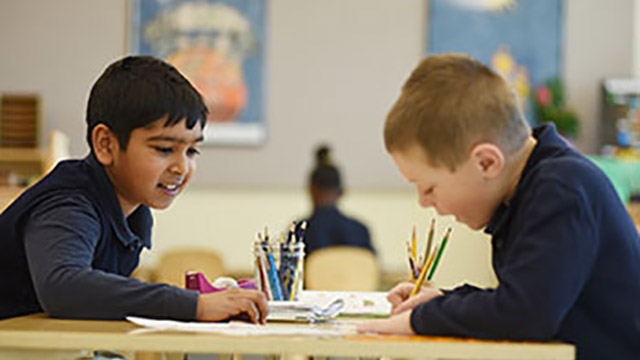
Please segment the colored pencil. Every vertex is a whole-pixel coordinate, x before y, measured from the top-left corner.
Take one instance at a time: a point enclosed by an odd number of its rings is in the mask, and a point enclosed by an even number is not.
[[[424,280],[429,268],[433,262],[435,257],[435,255],[438,250],[438,245],[436,245],[433,252],[431,253],[429,258],[424,265],[417,280],[411,293],[410,296],[411,297],[417,294],[424,281]]]
[[[427,242],[424,255],[423,260],[425,263],[422,264],[423,268],[424,268],[427,261],[431,252],[432,243],[434,235],[435,229],[435,218],[432,218],[431,221],[430,227],[429,229]]]
[[[416,231],[416,227],[414,226],[412,231],[411,244],[411,255],[415,263],[416,260],[417,262],[417,246]]]
[[[433,263],[433,264],[430,269],[427,278],[427,280],[431,280],[433,276],[441,258],[444,250],[446,246],[452,229],[448,228],[446,233],[441,243],[437,252],[437,254]]]

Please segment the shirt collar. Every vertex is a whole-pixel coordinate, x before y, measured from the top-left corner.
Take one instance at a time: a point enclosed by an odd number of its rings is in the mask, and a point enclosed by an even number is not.
[[[497,208],[484,231],[486,234],[494,235],[498,233],[506,222],[510,214],[510,210],[518,203],[521,192],[522,185],[533,169],[543,160],[570,149],[569,143],[557,133],[554,123],[547,123],[533,129],[532,135],[537,141],[537,143],[532,151],[522,172],[514,195],[508,204],[503,203]]]
[[[126,219],[119,202],[114,188],[102,164],[96,158],[92,151],[85,159],[85,161],[92,176],[95,181],[97,197],[101,207],[105,213],[110,225],[114,231],[118,239],[127,247],[135,247],[141,245],[149,249],[151,248],[151,229],[154,222],[149,209],[146,205],[141,205]]]

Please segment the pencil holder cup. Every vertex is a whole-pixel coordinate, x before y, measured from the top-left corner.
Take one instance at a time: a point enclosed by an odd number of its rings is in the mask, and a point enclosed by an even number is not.
[[[297,301],[303,288],[304,270],[304,242],[286,243],[269,243],[256,241],[253,246],[255,275],[255,279],[257,288],[264,292],[269,301]]]

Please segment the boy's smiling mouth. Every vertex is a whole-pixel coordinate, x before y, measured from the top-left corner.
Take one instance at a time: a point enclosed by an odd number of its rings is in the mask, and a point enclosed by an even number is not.
[[[180,182],[169,183],[171,184],[164,183],[160,183],[159,182],[158,187],[164,190],[168,193],[172,195],[174,195],[181,187],[184,183],[184,181],[178,181]]]

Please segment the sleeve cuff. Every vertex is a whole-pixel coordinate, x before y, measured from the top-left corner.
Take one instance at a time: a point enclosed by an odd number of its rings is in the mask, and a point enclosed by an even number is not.
[[[419,335],[424,335],[424,334],[421,330],[422,317],[421,314],[422,313],[421,309],[424,305],[425,304],[421,304],[411,310],[410,321],[410,325],[414,333],[415,333]]]
[[[169,319],[191,321],[196,319],[199,293],[196,291],[183,289],[181,288],[170,286],[173,291],[172,291],[167,294],[167,298],[165,310],[165,316]]]

